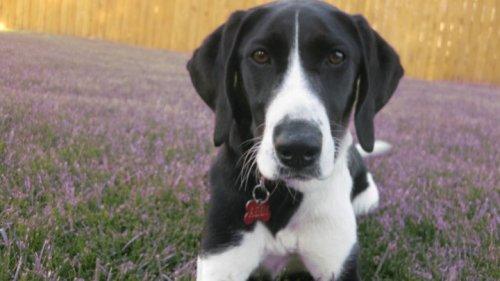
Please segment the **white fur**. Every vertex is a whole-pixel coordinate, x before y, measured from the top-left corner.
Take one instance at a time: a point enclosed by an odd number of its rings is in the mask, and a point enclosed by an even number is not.
[[[378,156],[387,153],[392,147],[390,143],[380,140],[376,140],[374,144],[374,148],[372,152],[368,152],[364,151],[362,147],[358,144],[356,144],[356,147],[358,151],[363,158],[375,156]]]
[[[378,206],[379,200],[379,194],[378,189],[370,172],[367,175],[368,187],[361,193],[356,196],[353,202],[354,211],[356,215],[360,215],[367,214]]]
[[[331,134],[328,116],[325,108],[320,100],[313,94],[302,66],[299,54],[299,45],[298,41],[299,33],[298,15],[296,15],[295,24],[295,32],[294,41],[289,59],[289,66],[282,83],[277,89],[276,94],[266,111],[266,120],[262,143],[256,157],[258,169],[263,176],[271,180],[277,178],[279,165],[273,143],[273,135],[274,129],[284,118],[311,121],[317,125],[322,133],[322,149],[319,161],[321,177],[325,177],[332,173],[334,160],[334,141]]]
[[[257,223],[254,230],[244,235],[240,245],[224,251],[222,253],[198,257],[197,268],[197,281],[229,281],[246,280],[254,269],[261,263],[267,241],[272,238],[268,230],[261,224]]]
[[[200,256],[198,260],[198,272],[197,281],[222,280],[241,281],[246,280],[255,269],[260,265],[268,268],[273,275],[279,273],[288,262],[290,257],[296,254],[301,257],[301,261],[316,280],[331,280],[332,276],[338,277],[342,272],[342,268],[357,240],[356,229],[356,219],[350,197],[353,182],[348,169],[348,148],[352,143],[352,136],[348,133],[342,142],[338,158],[330,176],[325,179],[291,183],[292,187],[304,192],[301,204],[285,228],[279,231],[274,238],[267,228],[258,222],[252,232],[244,232],[242,241],[239,246],[233,247],[221,253],[204,256]]]

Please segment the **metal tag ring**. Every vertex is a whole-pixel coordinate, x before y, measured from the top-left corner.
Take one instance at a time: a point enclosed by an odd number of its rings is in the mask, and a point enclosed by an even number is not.
[[[261,180],[253,189],[252,191],[252,195],[253,199],[260,203],[266,203],[268,200],[270,196],[270,193],[265,186],[263,180]],[[256,193],[257,189],[261,189],[265,194],[265,198],[263,199],[258,199]]]

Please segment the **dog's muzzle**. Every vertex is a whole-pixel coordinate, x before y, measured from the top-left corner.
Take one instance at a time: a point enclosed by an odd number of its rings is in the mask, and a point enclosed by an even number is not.
[[[287,168],[297,171],[303,170],[316,164],[321,154],[322,144],[322,133],[316,124],[312,122],[304,120],[284,120],[275,127],[273,134],[273,144],[278,158],[281,164]]]

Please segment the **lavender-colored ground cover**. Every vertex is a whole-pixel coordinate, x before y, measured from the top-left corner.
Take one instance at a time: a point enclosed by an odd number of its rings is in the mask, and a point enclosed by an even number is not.
[[[184,66],[188,55],[136,48],[90,40],[18,33],[0,33],[0,279],[121,279],[190,279],[194,270],[194,262],[207,194],[205,183],[210,160],[216,151],[212,147],[212,115],[194,92]],[[360,221],[363,274],[366,280],[500,280],[499,220],[498,213],[500,172],[498,166],[500,146],[500,87],[426,82],[406,79],[401,84],[394,98],[377,118],[377,137],[391,142],[394,147],[390,154],[367,161],[381,190],[381,206],[378,211]]]

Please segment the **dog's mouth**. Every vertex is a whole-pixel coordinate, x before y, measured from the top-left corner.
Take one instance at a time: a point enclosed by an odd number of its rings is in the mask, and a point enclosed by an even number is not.
[[[311,167],[304,168],[299,170],[290,168],[280,165],[278,168],[277,179],[286,182],[304,181],[308,181],[313,179],[317,179],[321,177],[320,168],[315,165]]]

